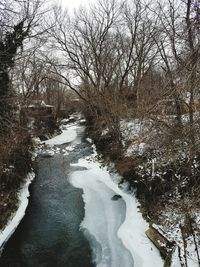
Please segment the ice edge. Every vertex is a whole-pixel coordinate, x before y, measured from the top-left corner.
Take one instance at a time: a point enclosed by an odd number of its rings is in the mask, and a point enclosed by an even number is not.
[[[34,178],[35,178],[35,173],[32,172],[27,175],[26,181],[22,186],[18,193],[18,200],[19,202],[17,211],[16,211],[10,219],[5,227],[1,232],[0,230],[0,254],[2,253],[4,245],[12,235],[16,229],[23,218],[25,214],[26,209],[28,205],[28,197],[30,196],[29,187],[29,186]]]

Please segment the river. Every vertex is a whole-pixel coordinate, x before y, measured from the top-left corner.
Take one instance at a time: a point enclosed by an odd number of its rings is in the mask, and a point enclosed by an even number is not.
[[[84,126],[81,124],[82,120],[76,120],[76,122],[68,124],[64,127],[68,136],[73,136],[66,145],[61,143],[62,137],[46,144],[50,146],[41,149],[36,161],[36,177],[31,186],[29,204],[26,214],[15,232],[6,244],[0,259],[0,267],[94,267],[134,267],[161,267],[163,263],[158,253],[145,236],[143,229],[144,224],[141,215],[135,219],[138,213],[137,208],[138,203],[128,194],[123,192],[111,178],[109,172],[101,167],[100,163],[95,158],[95,148],[85,137]],[[138,228],[138,233],[134,228]]]

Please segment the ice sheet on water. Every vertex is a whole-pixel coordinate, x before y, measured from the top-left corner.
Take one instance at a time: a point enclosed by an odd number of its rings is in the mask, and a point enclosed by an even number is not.
[[[144,220],[138,210],[138,203],[134,196],[122,191],[113,180],[107,170],[103,168],[101,168],[99,162],[92,162],[82,158],[77,164],[72,164],[73,166],[86,167],[88,170],[72,172],[71,177],[71,183],[76,187],[83,189],[83,197],[85,204],[85,217],[81,225],[81,227],[88,230],[91,236],[93,236],[96,243],[101,245],[101,250],[95,248],[96,254],[101,253],[101,255],[96,255],[96,260],[98,258],[97,267],[119,267],[123,266],[146,267],[159,267],[163,266],[163,261],[160,256],[158,251],[152,244],[145,235],[148,225]],[[116,201],[111,200],[114,195],[122,196]],[[125,212],[124,221],[120,218]]]
[[[15,214],[13,216],[9,221],[6,226],[0,234],[0,253],[6,241],[8,240],[15,230],[24,216],[28,204],[29,190],[28,191],[29,186],[33,179],[34,179],[35,175],[34,173],[30,173],[27,177],[26,183],[24,184],[18,194],[19,202],[19,207]]]
[[[89,231],[90,235],[89,241],[92,241],[92,245],[97,265],[99,267],[107,266],[112,267],[120,267],[122,266],[121,262],[126,263],[126,267],[133,266],[132,258],[130,254],[124,247],[119,239],[116,234],[120,226],[123,221],[122,215],[124,214],[124,209],[122,213],[122,208],[125,209],[123,201],[111,201],[115,193],[112,189],[108,187],[99,179],[94,179],[100,175],[94,170],[85,171],[77,171],[72,174],[72,184],[79,188],[83,188],[84,192],[83,196],[85,204],[86,211],[84,220],[81,225],[82,229],[86,229]],[[85,183],[88,185],[85,188]],[[99,250],[99,243],[101,248]]]
[[[62,133],[56,136],[55,137],[44,142],[44,144],[51,146],[58,145],[60,145],[71,142],[76,139],[77,135],[76,130],[74,129],[66,129],[68,130],[63,130]]]

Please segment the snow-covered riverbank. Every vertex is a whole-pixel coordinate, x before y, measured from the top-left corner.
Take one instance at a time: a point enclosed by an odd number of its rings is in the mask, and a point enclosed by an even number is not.
[[[29,173],[26,179],[26,181],[22,186],[18,193],[18,208],[17,210],[10,219],[5,227],[1,232],[0,230],[0,255],[4,245],[14,232],[20,222],[23,218],[25,214],[26,209],[28,205],[28,198],[30,194],[29,191],[29,186],[34,178],[35,176],[35,174],[33,173]]]

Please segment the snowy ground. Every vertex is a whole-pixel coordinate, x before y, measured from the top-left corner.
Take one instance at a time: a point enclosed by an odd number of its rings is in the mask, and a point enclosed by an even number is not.
[[[152,122],[150,120],[148,121],[143,121],[138,119],[134,119],[130,121],[128,120],[121,120],[120,125],[120,130],[122,134],[123,142],[125,149],[126,147],[125,156],[129,157],[135,155],[142,155],[147,146],[146,142],[146,138],[149,134],[150,130],[152,126]]]
[[[198,253],[200,253],[200,248],[198,252],[195,249],[194,240],[192,235],[186,238],[187,245],[184,249],[184,244],[180,228],[180,224],[184,225],[185,215],[184,210],[181,211],[177,209],[171,208],[166,206],[165,209],[161,215],[161,220],[164,224],[159,226],[154,225],[161,233],[165,235],[168,240],[176,242],[177,246],[172,256],[172,260],[171,267],[177,267],[186,266],[185,264],[184,253],[186,253],[188,267],[199,267],[198,257]],[[151,145],[153,148],[155,144],[148,142],[150,136],[157,136],[157,135],[154,129],[153,122],[149,118],[149,121],[144,121],[137,119],[131,120],[122,120],[120,124],[121,131],[125,150],[124,155],[128,157],[132,157],[144,154],[146,148]],[[162,165],[162,162],[167,163],[173,162],[176,158],[172,158],[171,154],[167,155],[165,151],[159,159],[153,158],[154,159],[149,158],[149,163],[137,166],[140,174],[142,178],[144,169],[145,174],[149,173],[149,176],[155,177],[155,175],[163,177],[162,176],[163,173],[159,173],[159,169],[155,172],[155,165]],[[180,150],[175,153],[177,153],[177,157],[181,158],[181,153],[183,154],[182,158],[185,158],[187,154],[187,145],[186,149],[182,146]],[[161,121],[169,121],[174,119],[173,115],[165,117],[156,117]],[[200,225],[200,215],[199,210],[196,215],[196,225]],[[188,115],[183,115],[182,118],[184,123],[188,123],[189,119]],[[185,196],[185,197],[182,201],[186,201],[186,207],[190,202],[189,197]],[[176,196],[178,199],[171,199],[171,201],[175,201],[180,200],[180,196]],[[197,243],[199,241],[196,234]],[[191,202],[191,210],[193,209]],[[195,114],[196,119],[197,114]],[[156,141],[156,138],[153,140]]]
[[[185,214],[182,213],[178,214],[177,211],[173,210],[167,210],[169,211],[165,211],[165,222],[164,226],[153,225],[154,227],[155,228],[159,230],[162,234],[164,234],[169,241],[175,241],[177,246],[176,246],[173,255],[172,253],[172,258],[171,267],[178,267],[185,266],[184,252],[185,253],[186,251],[187,262],[187,266],[190,267],[199,267],[197,252],[195,248],[193,236],[188,236],[186,239],[187,244],[184,250],[184,245],[180,227],[180,224],[184,225]],[[198,213],[198,226],[200,222],[200,217]],[[196,235],[196,239],[198,243],[198,239]]]
[[[16,212],[8,222],[4,229],[0,232],[0,255],[6,241],[8,240],[15,230],[24,216],[25,214],[26,209],[28,205],[29,190],[29,186],[34,178],[35,176],[35,174],[34,173],[30,173],[27,177],[26,182],[18,193],[19,205],[18,209]]]

